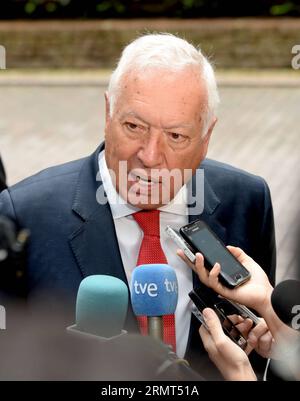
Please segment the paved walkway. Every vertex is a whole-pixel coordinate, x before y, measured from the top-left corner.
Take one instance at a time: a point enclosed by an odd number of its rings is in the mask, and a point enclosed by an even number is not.
[[[299,81],[268,79],[257,86],[257,80],[231,79],[227,77],[220,77],[222,101],[219,112],[219,121],[212,139],[209,153],[210,157],[229,163],[264,177],[270,185],[274,205],[278,251],[278,268],[277,281],[294,277],[295,271],[300,268],[300,263],[296,261],[294,240],[299,218],[299,173],[300,75],[299,71]],[[0,150],[6,166],[9,182],[11,184],[48,166],[78,158],[91,153],[103,138],[104,107],[103,96],[106,78],[89,76],[82,80],[74,79],[67,80],[44,77],[41,83],[32,74],[27,80],[16,77],[9,82],[0,78]]]

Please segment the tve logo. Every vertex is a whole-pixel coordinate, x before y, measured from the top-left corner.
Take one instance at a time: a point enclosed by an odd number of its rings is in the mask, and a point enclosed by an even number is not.
[[[157,297],[158,295],[158,287],[156,283],[142,283],[135,280],[134,283],[134,290],[136,294],[146,294],[151,297]],[[166,291],[169,292],[178,293],[178,287],[177,280],[175,281],[169,281],[167,277],[163,282]]]
[[[300,305],[294,305],[292,309],[292,314],[293,314],[297,315],[293,317],[292,322],[292,328],[296,330],[299,330],[300,328]]]
[[[0,305],[0,330],[5,330],[6,328],[6,311],[4,306]]]
[[[131,284],[131,297],[132,305],[135,315],[140,316],[161,316],[174,313],[177,305],[178,297],[178,284],[176,275],[174,269],[170,266],[166,264],[145,264],[135,268],[133,272]]]

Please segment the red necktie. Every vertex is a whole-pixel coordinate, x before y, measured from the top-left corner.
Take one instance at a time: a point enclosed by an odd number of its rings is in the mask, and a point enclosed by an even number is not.
[[[143,210],[133,214],[134,218],[144,232],[144,236],[140,248],[137,262],[137,266],[144,264],[152,264],[157,263],[166,264],[168,263],[165,255],[162,249],[160,241],[160,211],[156,210],[146,211]],[[163,316],[163,338],[165,343],[172,345],[174,351],[176,351],[175,317],[175,314]],[[138,319],[140,330],[143,335],[147,335],[148,333],[147,316],[140,316]]]

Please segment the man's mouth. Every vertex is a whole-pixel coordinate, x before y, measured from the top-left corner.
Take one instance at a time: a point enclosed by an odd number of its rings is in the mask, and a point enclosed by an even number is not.
[[[157,177],[138,175],[139,174],[130,173],[128,177],[129,177],[129,181],[131,181],[139,183],[143,185],[147,184],[148,185],[153,185],[157,184],[161,182],[159,178]]]
[[[137,174],[136,179],[138,182],[141,181],[147,183],[158,183],[159,181],[160,180],[156,180],[151,177],[150,178],[148,177],[143,177],[138,175]]]
[[[142,177],[138,175],[137,174],[136,179],[137,181],[141,181],[140,180],[147,182],[151,182],[151,179],[150,179],[146,177]]]

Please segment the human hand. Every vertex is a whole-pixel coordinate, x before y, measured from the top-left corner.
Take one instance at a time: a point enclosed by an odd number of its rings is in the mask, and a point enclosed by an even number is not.
[[[258,354],[265,358],[270,358],[273,350],[274,339],[264,319],[260,319],[260,322],[252,329],[248,332],[247,336],[248,346],[252,347]]]
[[[221,326],[220,320],[214,311],[209,308],[203,309],[203,317],[207,326],[209,331],[202,325],[199,330],[200,335],[204,346],[210,358],[226,380],[256,380],[256,377],[247,356],[245,352],[227,336],[225,334]]]
[[[240,263],[244,265],[251,274],[251,278],[245,283],[234,289],[230,289],[226,287],[220,282],[218,278],[221,268],[219,263],[215,264],[211,271],[208,271],[204,266],[204,259],[202,253],[197,253],[195,264],[191,263],[184,254],[182,250],[178,249],[177,253],[198,275],[200,280],[207,286],[211,288],[216,292],[224,297],[240,303],[252,308],[261,313],[270,302],[271,293],[273,289],[269,281],[267,276],[263,270],[255,261],[239,248],[228,246],[229,251],[237,258]]]
[[[248,355],[254,350],[260,355],[265,358],[270,358],[274,341],[274,340],[264,319],[259,319],[259,323],[253,327],[253,321],[248,318],[244,319],[242,316],[234,314],[227,317],[233,325],[234,325],[247,341],[247,346],[243,351]]]

